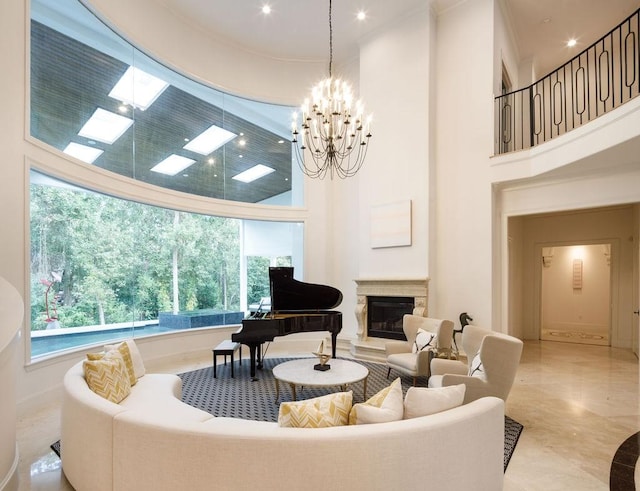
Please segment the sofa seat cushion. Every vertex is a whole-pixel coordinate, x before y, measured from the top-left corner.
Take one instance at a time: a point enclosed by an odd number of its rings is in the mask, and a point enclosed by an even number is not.
[[[416,353],[398,353],[387,356],[387,364],[392,367],[396,368],[400,368],[408,372],[416,372],[416,361],[418,354]]]
[[[147,374],[140,378],[127,398],[121,402],[121,406],[130,410],[142,410],[148,412],[149,418],[157,419],[172,418],[188,419],[201,422],[213,418],[211,414],[181,402],[181,393],[182,381],[177,375],[169,374]]]

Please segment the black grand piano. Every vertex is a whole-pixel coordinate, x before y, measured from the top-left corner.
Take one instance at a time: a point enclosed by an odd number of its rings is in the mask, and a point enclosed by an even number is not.
[[[256,366],[262,369],[261,348],[263,343],[271,341],[276,337],[298,332],[317,331],[330,331],[332,339],[332,357],[336,356],[337,335],[342,329],[342,312],[328,310],[338,306],[342,300],[342,293],[335,288],[328,286],[301,282],[293,278],[293,267],[269,267],[271,304],[270,312],[263,313],[259,312],[251,313],[249,317],[242,321],[242,329],[232,335],[232,341],[247,345],[250,349],[251,371],[252,380],[256,380]]]

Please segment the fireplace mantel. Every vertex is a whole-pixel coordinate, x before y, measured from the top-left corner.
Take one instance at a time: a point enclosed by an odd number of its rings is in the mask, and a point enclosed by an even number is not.
[[[356,285],[357,302],[355,313],[358,323],[357,337],[358,341],[367,341],[367,297],[373,296],[400,297],[414,297],[414,315],[427,316],[428,286],[429,278],[393,278],[367,279],[355,279]]]

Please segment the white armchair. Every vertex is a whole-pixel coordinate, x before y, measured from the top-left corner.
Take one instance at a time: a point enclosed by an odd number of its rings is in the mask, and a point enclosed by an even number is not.
[[[429,377],[430,373],[430,362],[434,355],[433,349],[437,349],[450,352],[453,335],[454,323],[450,321],[407,314],[403,316],[403,331],[408,341],[386,341],[385,348],[388,368],[387,379],[392,369],[413,377],[413,385],[415,385],[417,376]],[[434,334],[433,339],[426,345],[416,346],[416,340],[419,329]],[[426,336],[425,341],[429,341],[431,336]]]
[[[473,325],[466,325],[462,337],[462,344],[467,357],[467,363],[455,360],[435,359],[431,361],[431,376],[428,383],[428,387],[443,387],[464,383],[466,387],[464,404],[486,396],[494,396],[506,400],[514,382],[523,347],[523,342],[517,338]]]

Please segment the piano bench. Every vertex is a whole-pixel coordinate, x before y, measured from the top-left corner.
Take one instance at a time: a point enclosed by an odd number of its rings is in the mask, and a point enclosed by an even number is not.
[[[224,363],[226,367],[227,361],[227,355],[231,355],[231,377],[234,378],[234,355],[237,350],[239,350],[239,364],[242,365],[242,352],[241,343],[228,340],[224,340],[213,349],[213,366],[214,378],[216,378],[217,373],[217,358],[220,354],[224,356]]]

